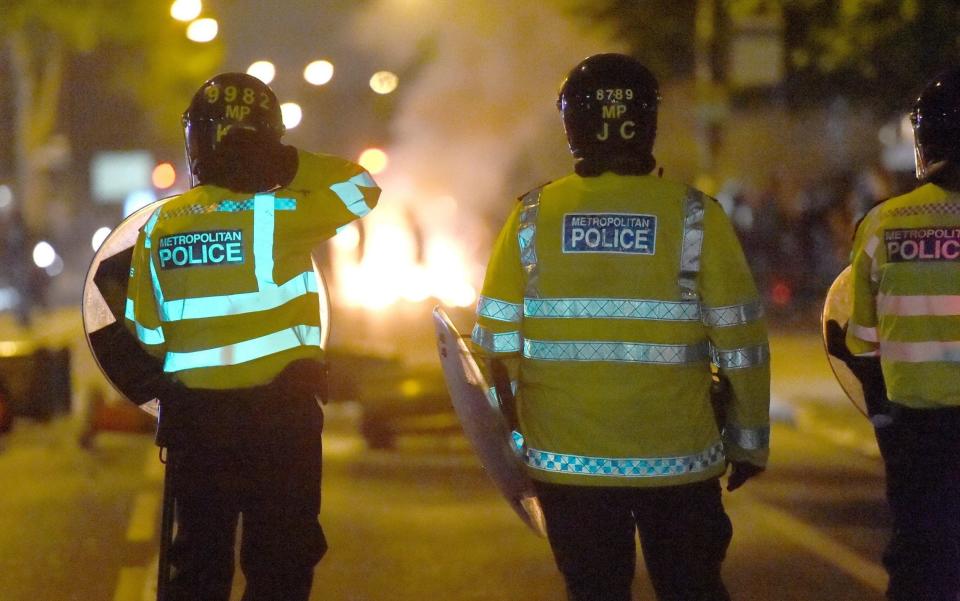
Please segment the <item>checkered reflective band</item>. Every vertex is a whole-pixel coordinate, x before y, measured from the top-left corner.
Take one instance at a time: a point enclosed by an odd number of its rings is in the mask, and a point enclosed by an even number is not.
[[[523,312],[525,317],[536,318],[611,318],[680,321],[699,321],[701,316],[699,303],[692,301],[675,302],[671,301],[624,299],[610,298],[544,298],[540,299],[524,298]]]
[[[723,369],[739,369],[752,367],[769,362],[769,346],[765,344],[751,346],[735,349],[712,349],[713,359],[714,364]]]
[[[705,362],[709,354],[707,342],[691,345],[671,345],[597,341],[544,341],[523,339],[523,356],[532,359],[559,361],[599,361],[665,364],[683,364]]]
[[[685,456],[638,458],[624,458],[596,457],[559,453],[527,448],[524,459],[529,466],[535,469],[550,472],[602,477],[653,478],[703,472],[725,461],[722,443],[717,441],[704,451]]]
[[[480,296],[476,312],[478,316],[485,317],[495,320],[509,322],[520,322],[522,308],[519,303],[512,303],[490,297]]]

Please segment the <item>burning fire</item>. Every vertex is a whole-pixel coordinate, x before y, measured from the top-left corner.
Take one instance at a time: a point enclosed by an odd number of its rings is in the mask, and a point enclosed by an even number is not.
[[[385,203],[383,199],[376,210],[362,220],[363,234],[355,222],[343,228],[332,241],[331,252],[335,285],[333,291],[344,305],[376,310],[382,310],[399,301],[419,302],[433,298],[448,306],[467,307],[476,303],[477,289],[470,280],[476,269],[475,263],[469,259],[463,245],[456,240],[456,230],[422,230],[400,204],[389,203],[389,197]]]

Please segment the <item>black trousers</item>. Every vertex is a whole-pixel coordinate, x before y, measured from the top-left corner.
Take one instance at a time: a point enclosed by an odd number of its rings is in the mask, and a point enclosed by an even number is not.
[[[536,489],[545,513],[549,539],[556,563],[565,580],[569,601],[630,601],[636,560],[635,536],[638,531],[646,567],[659,601],[729,601],[730,597],[721,579],[721,565],[732,536],[731,523],[722,505],[719,480],[715,478],[700,483],[658,488],[620,488],[568,486],[536,482]]]
[[[889,411],[890,423],[876,428],[878,443],[885,464],[887,496],[893,520],[892,537],[882,560],[890,577],[887,595],[891,601],[958,601],[960,597],[960,408],[913,410],[891,403]]]
[[[167,469],[173,469],[173,492],[176,504],[176,533],[168,555],[173,573],[169,588],[171,601],[228,601],[234,570],[235,536],[238,520],[242,514],[241,566],[247,582],[243,601],[307,601],[312,586],[313,568],[327,550],[326,540],[319,522],[323,414],[315,399],[309,394],[288,395],[272,386],[234,391],[191,391],[189,399],[175,407],[177,430],[170,435]]]

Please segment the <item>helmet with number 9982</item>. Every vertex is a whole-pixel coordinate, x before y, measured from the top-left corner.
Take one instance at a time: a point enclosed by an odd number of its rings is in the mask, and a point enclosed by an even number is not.
[[[923,180],[950,164],[955,168],[960,168],[960,68],[955,68],[944,71],[928,83],[915,102],[910,117],[913,128],[917,178]]]
[[[599,160],[636,157],[652,159],[652,150],[656,132],[657,112],[660,99],[659,86],[655,76],[636,59],[622,54],[607,53],[590,56],[573,68],[560,88],[557,104],[563,120],[571,152],[575,158]]]
[[[219,182],[220,175],[228,171],[229,166],[222,164],[224,160],[223,154],[217,151],[229,130],[245,130],[244,135],[253,140],[273,145],[277,145],[285,131],[280,107],[276,95],[264,82],[248,74],[236,72],[218,74],[205,82],[195,94],[182,116],[188,165],[195,185]]]

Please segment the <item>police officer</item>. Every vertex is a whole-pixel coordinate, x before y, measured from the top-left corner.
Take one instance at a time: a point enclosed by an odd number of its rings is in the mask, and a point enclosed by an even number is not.
[[[921,185],[912,191],[874,206],[857,228],[852,253],[852,315],[846,333],[848,363],[863,382],[887,476],[887,496],[893,519],[893,534],[883,559],[890,578],[887,597],[893,601],[956,601],[960,596],[960,67],[945,71],[928,84],[914,103],[911,117],[915,138],[916,175]],[[835,338],[840,327],[831,323]]]
[[[524,440],[522,452],[545,513],[550,544],[571,601],[628,601],[635,567],[635,531],[639,533],[646,566],[660,601],[709,601],[729,599],[719,571],[733,531],[721,501],[720,477],[732,463],[729,491],[765,468],[769,437],[769,353],[761,303],[738,240],[720,205],[695,189],[654,176],[653,147],[660,94],[656,78],[635,59],[619,54],[598,54],[585,59],[572,70],[560,89],[558,103],[575,163],[575,173],[532,190],[520,198],[497,239],[488,267],[471,340],[487,357],[501,397],[516,389],[516,423]],[[729,390],[715,409],[711,402],[711,363]]]
[[[169,553],[172,572],[168,595],[171,600],[228,600],[233,576],[234,536],[240,514],[243,520],[240,560],[247,584],[244,600],[308,600],[314,567],[327,548],[319,521],[322,411],[318,401],[323,385],[319,298],[310,252],[342,226],[368,213],[378,200],[379,188],[363,167],[333,156],[313,154],[280,143],[284,131],[279,104],[272,90],[256,78],[237,72],[214,76],[198,90],[182,118],[193,188],[164,202],[145,223],[133,252],[125,317],[141,346],[160,362],[167,382],[161,393],[160,440],[167,446],[172,467],[177,532]]]

